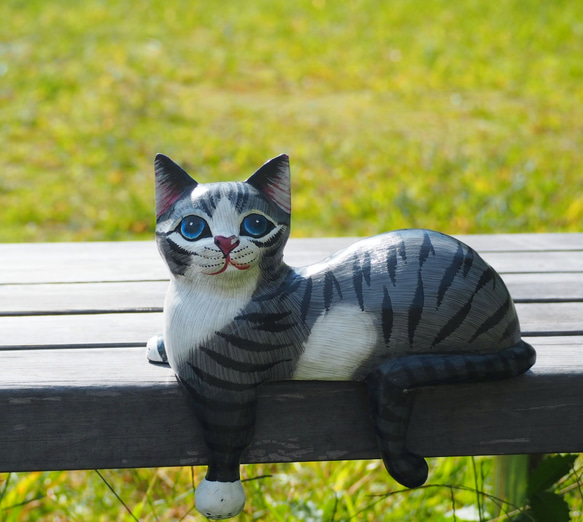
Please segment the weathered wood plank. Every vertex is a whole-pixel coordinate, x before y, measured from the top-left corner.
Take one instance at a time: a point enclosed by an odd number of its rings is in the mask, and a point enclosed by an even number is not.
[[[80,283],[17,285],[0,285],[0,315],[44,313],[70,313],[125,310],[136,311],[158,309],[162,309],[166,291],[168,287],[168,281],[144,281],[140,282]]]
[[[150,337],[162,331],[163,325],[163,318],[162,313],[114,313],[112,314],[40,316],[0,317],[0,330],[2,334],[0,341],[0,349],[16,349],[34,346],[39,347],[47,347],[68,346],[81,347],[85,345],[106,345],[115,344],[123,346],[145,344]]]
[[[159,256],[153,241],[140,242],[64,243],[34,244],[9,244],[0,246],[0,284],[29,284],[34,283],[163,280],[168,279],[168,273]],[[499,271],[513,273],[548,271],[583,271],[583,234],[564,234],[548,235],[526,234],[489,236],[459,236],[479,252]],[[319,238],[315,239],[291,239],[286,250],[286,261],[293,266],[300,266],[317,261],[354,242],[356,238]],[[519,252],[537,252],[537,256],[521,256]]]
[[[141,345],[162,327],[162,313],[142,313],[146,309],[161,308],[168,276],[153,242],[25,245],[0,245],[0,317],[0,403],[0,471],[203,464],[207,457],[198,428],[187,401],[169,369],[148,365],[143,348],[126,348],[122,345]],[[512,381],[419,390],[409,436],[410,448],[425,455],[481,454],[583,451],[583,378],[583,234],[516,234],[462,237],[502,273],[516,301],[523,331],[537,336],[530,339],[540,355],[536,366],[526,375]],[[256,440],[244,456],[246,461],[288,461],[372,458],[378,456],[366,414],[364,387],[353,383],[292,383],[269,384],[262,390]],[[353,238],[292,240],[285,259],[292,265],[307,265],[352,242]],[[15,316],[21,312],[59,315]],[[102,311],[131,313],[79,314]]]
[[[0,352],[0,411],[0,471],[196,465],[206,463],[206,451],[197,425],[185,396],[169,369],[146,364],[142,349],[55,350],[31,352]],[[546,344],[545,338],[531,339],[539,354],[538,364],[528,374],[509,381],[431,388],[418,391],[409,436],[410,449],[427,456],[583,451],[583,356],[583,337],[569,338],[569,345]],[[357,383],[283,382],[266,385],[261,392],[256,438],[244,457],[247,462],[330,460],[377,457],[377,453],[368,419],[364,388]]]
[[[151,336],[161,331],[163,327],[162,312],[153,313],[115,313],[80,315],[12,316],[0,317],[0,349],[26,347],[45,347],[122,344],[123,345],[144,345]],[[516,304],[522,330],[527,334],[541,335],[552,331],[554,335],[583,333],[583,302],[568,302],[566,303],[534,303]]]
[[[74,313],[123,310],[130,311],[162,309],[168,281],[135,281],[133,282],[40,284],[28,285],[0,285],[0,315],[29,314]],[[572,301],[583,301],[583,272],[558,273],[505,274],[503,277],[515,301],[547,302],[551,300]]]

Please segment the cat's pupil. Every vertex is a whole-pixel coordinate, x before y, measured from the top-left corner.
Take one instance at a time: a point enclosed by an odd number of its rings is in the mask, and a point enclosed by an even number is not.
[[[258,238],[263,236],[273,229],[274,225],[264,216],[260,214],[251,214],[244,218],[241,227],[241,235],[246,235]]]
[[[190,241],[196,240],[209,235],[208,226],[204,219],[197,216],[186,216],[182,221],[180,227],[180,232],[182,236],[186,239]]]

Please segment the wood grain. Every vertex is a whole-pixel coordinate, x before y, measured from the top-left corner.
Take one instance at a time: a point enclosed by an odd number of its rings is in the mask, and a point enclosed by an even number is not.
[[[145,281],[90,283],[32,284],[14,284],[0,285],[0,316],[41,314],[46,315],[57,314],[90,313],[125,311],[153,311],[162,309],[168,281]],[[503,278],[515,302],[544,302],[555,301],[572,302],[583,301],[583,272],[548,272],[538,273],[504,274]]]
[[[148,338],[162,329],[161,308],[169,278],[153,242],[0,245],[0,471],[15,471],[193,465],[206,463],[206,451],[197,425],[185,395],[168,368],[147,364],[143,347]],[[408,440],[411,449],[427,456],[474,455],[513,453],[583,452],[583,287],[583,234],[505,234],[489,236],[463,236],[463,240],[478,250],[502,274],[516,302],[522,328],[538,352],[537,364],[523,377],[496,383],[478,383],[418,390]],[[378,457],[368,418],[365,389],[358,383],[310,382],[280,382],[262,387],[256,437],[243,459],[248,462],[270,462],[374,458]],[[353,242],[354,238],[292,239],[285,257],[291,265],[312,263]]]
[[[0,471],[47,469],[77,469],[114,467],[196,465],[206,463],[206,453],[198,426],[185,395],[169,369],[148,364],[141,349],[56,350],[0,353],[0,364],[6,373],[0,385]],[[490,454],[536,452],[583,452],[583,439],[580,435],[583,424],[583,359],[579,355],[583,349],[583,337],[578,337],[568,346],[547,345],[544,339],[532,339],[539,354],[539,362],[528,374],[508,381],[423,389],[418,391],[409,436],[410,448],[427,456]],[[271,462],[376,458],[377,454],[369,422],[364,386],[356,383],[310,382],[282,382],[264,386],[260,398],[259,414],[255,440],[245,455],[246,462]]]
[[[150,337],[161,332],[163,327],[163,316],[161,312],[130,312],[120,313],[91,313],[67,315],[42,315],[0,316],[0,350],[36,347],[58,347],[92,345],[106,345],[117,344],[122,346],[135,345],[144,345]],[[520,303],[516,304],[522,330],[525,335],[570,335],[583,334],[583,302],[561,302],[550,305],[546,303]]]
[[[168,273],[157,251],[154,241],[126,242],[27,244],[16,244],[2,245],[2,257],[0,261],[0,284],[14,284],[131,281],[147,281],[168,280]],[[489,263],[502,273],[527,273],[552,270],[558,266],[562,267],[561,271],[583,271],[583,260],[581,256],[564,256],[565,252],[583,252],[583,234],[506,234],[490,236],[458,236],[482,254]],[[291,266],[301,266],[321,260],[340,249],[352,244],[356,238],[316,238],[310,239],[291,239],[286,248],[285,259]],[[528,252],[535,255],[519,255]]]

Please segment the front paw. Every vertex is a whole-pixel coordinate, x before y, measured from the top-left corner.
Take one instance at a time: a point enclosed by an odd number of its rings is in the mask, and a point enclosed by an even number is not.
[[[147,357],[150,362],[158,364],[168,364],[168,360],[165,348],[162,333],[149,339],[147,346]]]
[[[246,501],[245,493],[240,480],[232,482],[209,481],[205,477],[198,486],[195,492],[195,501],[196,509],[207,518],[214,520],[218,520],[231,518],[239,514],[242,510]]]

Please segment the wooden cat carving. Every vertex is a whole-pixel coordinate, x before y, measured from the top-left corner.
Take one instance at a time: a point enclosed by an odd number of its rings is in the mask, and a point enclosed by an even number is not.
[[[148,342],[148,358],[155,362],[168,362],[192,398],[210,453],[207,476],[196,490],[196,508],[210,519],[232,518],[244,508],[245,496],[239,477],[240,454],[251,442],[254,431],[257,389],[265,381],[296,379],[365,381],[369,393],[371,417],[384,464],[395,480],[410,488],[425,483],[428,471],[425,459],[407,450],[406,437],[413,396],[405,391],[421,386],[508,378],[525,372],[535,363],[535,350],[521,339],[519,323],[511,297],[499,275],[470,248],[456,239],[433,231],[411,229],[395,231],[365,239],[319,263],[301,268],[291,268],[283,262],[283,250],[289,235],[291,206],[289,162],[285,154],[270,160],[244,182],[199,184],[167,156],[159,155],[155,159],[157,222],[156,235],[159,249],[172,274],[165,304],[164,334]]]

